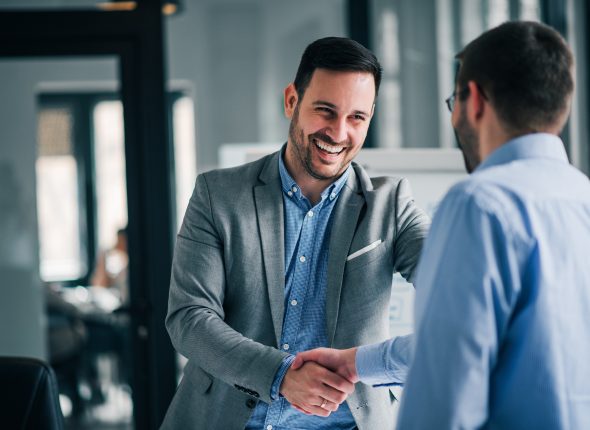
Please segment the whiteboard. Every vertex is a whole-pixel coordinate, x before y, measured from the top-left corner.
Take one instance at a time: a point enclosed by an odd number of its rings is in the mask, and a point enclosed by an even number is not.
[[[438,205],[450,187],[467,176],[461,151],[455,148],[405,149],[371,149],[362,149],[355,160],[366,169],[370,176],[402,176],[409,180],[416,203],[432,217]],[[413,332],[414,288],[398,274],[394,274],[390,312],[390,336],[404,335]]]

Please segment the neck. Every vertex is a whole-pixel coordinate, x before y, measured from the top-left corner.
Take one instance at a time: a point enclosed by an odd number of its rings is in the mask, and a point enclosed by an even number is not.
[[[494,115],[490,115],[489,120],[481,129],[480,140],[480,147],[481,161],[485,160],[492,152],[510,140],[520,135],[512,133],[502,124],[493,111]]]
[[[307,184],[306,181],[301,182],[297,181],[303,193],[307,199],[311,202],[312,206],[315,206],[321,199],[321,194],[333,181],[329,183],[319,183],[316,179],[315,182],[310,181],[309,180]]]

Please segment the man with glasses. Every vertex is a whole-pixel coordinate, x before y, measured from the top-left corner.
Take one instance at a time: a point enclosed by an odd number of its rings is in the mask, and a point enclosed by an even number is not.
[[[570,165],[559,135],[568,119],[574,85],[572,53],[559,33],[542,24],[529,22],[509,22],[482,34],[457,55],[460,65],[454,94],[446,101],[470,177],[452,188],[439,206],[420,260],[416,282],[415,335],[413,357],[403,396],[398,425],[401,429],[590,429],[590,303],[590,267],[587,248],[590,243],[590,180]],[[386,343],[339,351],[324,349],[300,354],[294,366],[311,359],[338,371],[350,380],[383,385],[393,381],[396,369],[389,357],[397,339]]]

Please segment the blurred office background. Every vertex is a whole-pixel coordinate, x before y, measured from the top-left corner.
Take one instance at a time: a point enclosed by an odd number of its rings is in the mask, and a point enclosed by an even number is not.
[[[454,54],[481,32],[507,20],[534,20],[548,23],[564,34],[576,54],[577,85],[571,118],[562,136],[572,164],[590,174],[588,62],[590,10],[585,0],[110,0],[0,0],[0,356],[31,356],[47,360],[56,371],[68,429],[157,429],[180,377],[183,360],[174,353],[163,327],[174,238],[198,173],[248,161],[281,146],[287,136],[288,122],[283,116],[282,89],[293,80],[302,51],[309,42],[326,35],[349,36],[372,48],[382,62],[384,77],[371,130],[358,160],[373,173],[409,176],[419,204],[433,214],[437,202],[451,184],[465,175],[444,101],[454,89]],[[391,320],[392,335],[412,331],[412,287],[395,276]]]

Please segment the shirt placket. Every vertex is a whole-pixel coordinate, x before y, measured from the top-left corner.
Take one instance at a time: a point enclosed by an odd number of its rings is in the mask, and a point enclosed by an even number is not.
[[[281,340],[281,349],[292,354],[300,353],[297,338],[305,307],[306,290],[313,266],[314,238],[318,217],[314,215],[320,211],[322,204],[310,209],[310,204],[306,201],[296,205],[303,219],[299,235],[298,245],[295,250],[293,256],[295,260],[294,272],[292,276],[292,284],[285,312],[285,317]],[[264,428],[278,428],[271,423],[279,423],[282,409],[288,405],[284,398],[277,402],[272,402],[269,408]]]
[[[297,260],[295,268],[293,287],[288,300],[288,307],[291,312],[289,320],[290,352],[294,354],[301,351],[301,346],[298,337],[305,312],[308,307],[307,298],[307,293],[316,263],[315,259],[314,250],[315,243],[314,238],[316,230],[318,217],[315,216],[315,212],[319,210],[319,205],[314,208],[306,211],[302,225],[299,243],[300,245],[296,256]]]

